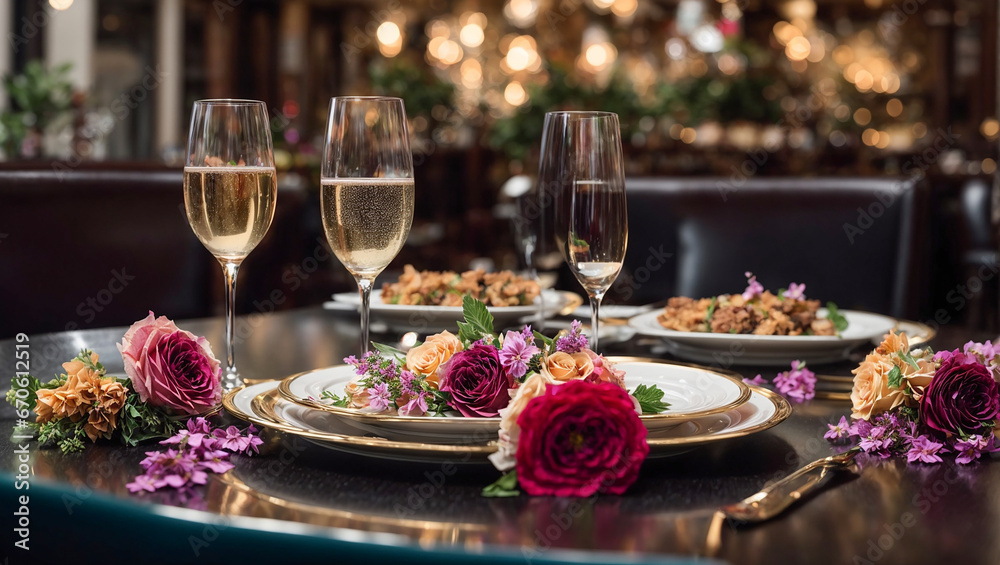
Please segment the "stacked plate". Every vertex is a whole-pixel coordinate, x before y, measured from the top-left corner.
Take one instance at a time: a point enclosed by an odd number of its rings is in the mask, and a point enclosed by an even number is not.
[[[294,375],[281,381],[271,381],[247,386],[228,393],[222,403],[231,414],[260,426],[300,436],[323,447],[370,456],[413,461],[485,462],[487,456],[495,451],[500,418],[467,418],[454,414],[431,417],[409,417],[361,412],[355,409],[332,406],[319,401],[325,391],[343,396],[345,386],[354,376],[353,366],[338,366]],[[777,425],[791,414],[791,407],[784,399],[770,391],[744,384],[737,375],[701,367],[637,358],[611,358],[626,374],[626,387],[631,391],[641,384],[658,386],[665,393],[663,400],[670,405],[663,413],[640,416],[647,428],[650,457],[670,456],[699,445],[750,435]]]

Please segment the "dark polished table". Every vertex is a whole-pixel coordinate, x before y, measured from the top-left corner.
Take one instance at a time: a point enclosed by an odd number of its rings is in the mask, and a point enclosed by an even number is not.
[[[561,562],[591,563],[720,561],[745,564],[1000,563],[1000,468],[993,464],[923,466],[894,461],[867,464],[858,477],[844,477],[774,521],[752,527],[724,527],[720,537],[709,536],[710,519],[716,508],[743,498],[810,461],[834,453],[822,436],[827,424],[850,412],[843,401],[816,400],[796,406],[790,419],[766,432],[697,449],[668,459],[645,461],[639,481],[624,495],[582,499],[534,498],[486,499],[478,491],[498,475],[489,465],[414,464],[367,458],[323,449],[296,437],[267,432],[261,457],[234,457],[235,470],[214,477],[190,499],[180,500],[170,493],[131,496],[124,487],[139,471],[144,452],[157,446],[126,448],[113,444],[89,445],[84,452],[69,455],[3,434],[0,447],[3,530],[8,537],[17,526],[23,495],[27,500],[29,551],[13,547],[14,537],[0,551],[13,563],[70,563],[86,554],[84,562],[197,563],[368,562],[372,563]],[[301,371],[337,364],[357,347],[357,314],[314,308],[239,319],[238,365],[247,379],[277,379]],[[123,371],[116,347],[125,327],[30,336],[32,374],[47,379],[84,346],[96,350],[111,373]],[[224,351],[221,319],[180,322],[181,328],[209,337],[216,352]],[[636,338],[602,347],[606,353],[655,356],[654,342]],[[15,372],[14,341],[0,341],[0,365],[8,376]],[[969,337],[956,330],[942,332],[933,347],[956,347]],[[813,368],[825,373],[847,375],[850,364]],[[13,428],[14,412],[5,405],[2,425]],[[17,478],[22,459],[27,459],[28,477]],[[735,368],[750,377],[758,370]],[[764,369],[769,379],[779,369]]]

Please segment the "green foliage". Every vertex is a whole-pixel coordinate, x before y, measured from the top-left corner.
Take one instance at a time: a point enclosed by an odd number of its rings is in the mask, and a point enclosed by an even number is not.
[[[900,368],[894,365],[887,376],[887,382],[889,387],[899,389],[902,385],[902,374]]]
[[[913,356],[908,352],[899,352],[898,357],[916,370],[920,369],[919,365]]]
[[[42,131],[71,107],[73,87],[67,76],[73,65],[67,63],[47,70],[40,60],[27,62],[23,73],[18,75],[8,75],[3,78],[3,87],[10,95],[14,108],[0,114],[0,143],[9,156],[18,155],[23,141],[31,130]]]
[[[410,118],[421,116],[431,119],[432,111],[436,106],[451,108],[455,87],[452,83],[442,80],[428,70],[424,64],[415,64],[401,57],[373,62],[369,68],[369,75],[373,89],[377,94],[401,97],[404,102],[407,114]]]
[[[341,397],[330,391],[324,390],[319,397],[323,400],[330,400],[332,405],[338,407],[348,407],[350,403],[350,400],[347,396]]]
[[[125,445],[134,446],[143,441],[156,438],[167,438],[173,435],[182,427],[182,423],[169,418],[164,412],[141,401],[132,387],[131,380],[118,380],[129,389],[125,403],[118,415],[119,420],[118,427],[121,434],[121,440]]]
[[[480,494],[484,497],[510,497],[519,496],[520,492],[517,488],[517,481],[516,470],[511,470],[501,476],[498,480],[484,488]]]
[[[631,393],[638,401],[643,414],[658,414],[669,408],[669,403],[663,402],[662,399],[665,393],[655,385],[651,387],[644,385],[638,385]]]
[[[832,302],[827,302],[826,306],[828,311],[827,319],[834,323],[835,328],[838,333],[842,332],[848,328],[848,320],[840,313],[836,303]]]
[[[471,296],[467,295],[463,298],[463,308],[464,322],[458,322],[459,332],[458,338],[466,345],[484,338],[494,339],[494,319],[484,303]]]

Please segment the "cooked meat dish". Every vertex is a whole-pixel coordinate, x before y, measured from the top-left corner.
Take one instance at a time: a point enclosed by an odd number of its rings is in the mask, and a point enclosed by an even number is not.
[[[695,299],[684,297],[672,297],[658,319],[663,327],[677,331],[767,335],[787,335],[792,336],[805,335],[828,336],[837,335],[833,321],[816,316],[820,306],[820,300],[801,300],[781,297],[765,291],[749,301],[739,294],[728,294],[710,298]]]
[[[539,284],[532,280],[522,278],[509,271],[487,273],[482,269],[464,272],[460,274],[450,271],[418,271],[411,265],[406,265],[397,282],[383,284],[381,298],[383,303],[405,305],[421,305],[462,306],[464,296],[469,295],[480,300],[488,306],[498,307],[528,305],[532,304],[541,291]]]

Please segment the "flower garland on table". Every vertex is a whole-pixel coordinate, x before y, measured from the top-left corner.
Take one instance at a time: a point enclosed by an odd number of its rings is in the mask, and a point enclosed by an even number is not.
[[[832,442],[853,444],[853,448],[879,458],[905,456],[908,462],[937,463],[944,461],[942,455],[953,454],[958,464],[968,464],[1000,449],[995,438],[1000,416],[1000,348],[990,343],[968,342],[962,350],[933,352],[928,349],[910,350],[906,335],[891,333],[854,371],[851,422],[843,416],[837,424],[829,424],[824,437]]]
[[[429,337],[405,353],[387,345],[373,344],[380,353],[368,352],[361,360],[351,355],[344,362],[355,367],[356,376],[345,388],[344,397],[324,390],[319,401],[372,413],[394,413],[405,416],[431,416],[454,412],[466,417],[500,417],[498,451],[489,458],[497,469],[507,473],[483,491],[484,496],[513,496],[518,483],[529,495],[588,496],[598,492],[621,494],[637,479],[639,467],[648,453],[646,430],[638,415],[666,410],[662,389],[641,385],[632,391],[625,390],[623,370],[589,348],[579,321],[574,321],[566,334],[552,340],[526,326],[520,331],[495,332],[493,318],[484,304],[468,296],[463,301],[464,321],[458,323],[458,336],[446,331]]]
[[[64,453],[85,449],[84,438],[91,441],[115,439],[130,447],[149,439],[171,437],[183,425],[180,418],[205,412],[216,406],[221,398],[220,366],[206,339],[182,330],[165,317],[156,318],[151,311],[148,317],[133,324],[117,346],[123,357],[127,379],[109,376],[96,353],[85,349],[74,359],[62,365],[64,372],[46,383],[30,375],[16,375],[5,398],[17,411],[19,428],[34,432],[42,446],[57,445]],[[27,421],[32,410],[35,414],[35,422]]]

